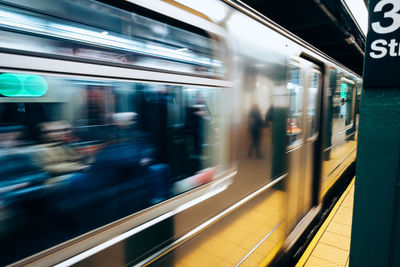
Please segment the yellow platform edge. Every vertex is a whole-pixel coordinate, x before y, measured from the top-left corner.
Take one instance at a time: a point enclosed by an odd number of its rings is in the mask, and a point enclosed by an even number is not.
[[[304,266],[311,254],[315,247],[318,243],[323,234],[339,208],[355,182],[355,178],[354,177],[342,195],[337,202],[325,221],[324,222],[311,242],[296,265],[296,267],[300,267]]]

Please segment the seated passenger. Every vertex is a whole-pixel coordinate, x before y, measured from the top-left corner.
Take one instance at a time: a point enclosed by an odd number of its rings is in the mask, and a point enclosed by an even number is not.
[[[19,147],[21,143],[19,139],[22,133],[23,127],[18,125],[16,126],[1,126],[0,129],[0,155],[5,154],[12,153],[12,152],[15,148]]]
[[[13,236],[14,233],[25,233],[26,228],[31,222],[31,213],[41,209],[37,203],[44,197],[45,186],[43,186],[49,177],[48,173],[42,170],[34,161],[23,141],[19,139],[22,135],[24,127],[18,125],[16,126],[0,126],[0,198],[1,202],[0,215],[0,240],[7,235]]]
[[[115,130],[114,141],[119,143],[123,142],[132,141],[132,139],[134,139],[136,131],[133,129],[136,122],[137,113],[133,112],[119,112],[121,113],[116,113],[112,114],[112,118],[114,129]]]
[[[48,122],[40,124],[41,134],[41,138],[46,143],[35,146],[36,159],[39,165],[46,171],[50,173],[54,176],[56,176],[79,171],[86,169],[88,165],[84,163],[85,159],[84,155],[80,154],[71,148],[68,143],[75,140],[75,138],[71,133],[70,126],[67,122],[60,121]]]
[[[44,172],[36,165],[27,151],[26,147],[22,146],[22,141],[18,140],[22,133],[23,127],[21,126],[8,126],[6,127],[0,127],[0,195],[0,199],[2,199],[4,205],[6,200],[10,200],[11,195],[16,196],[23,190],[33,185],[35,186],[44,182],[48,175]],[[17,200],[14,197],[13,201]]]
[[[107,141],[94,157],[91,166],[84,172],[77,173],[69,179],[68,193],[61,197],[59,206],[65,211],[70,211],[71,218],[78,221],[80,225],[85,224],[96,224],[104,220],[108,222],[122,216],[128,215],[135,211],[142,209],[162,200],[168,195],[169,167],[165,164],[154,164],[156,151],[155,146],[137,137],[134,129],[136,113],[131,112],[125,112],[112,115],[114,128],[113,138]],[[90,217],[85,222],[80,222],[85,217]],[[96,217],[98,213],[102,218]]]

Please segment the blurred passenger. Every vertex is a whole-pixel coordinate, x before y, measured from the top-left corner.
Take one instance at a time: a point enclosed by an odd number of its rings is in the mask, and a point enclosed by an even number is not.
[[[250,158],[253,154],[254,150],[257,158],[262,158],[262,157],[260,149],[260,143],[262,136],[262,132],[263,122],[260,110],[258,104],[254,103],[249,113],[248,120],[250,136],[251,136],[251,144],[249,150],[248,155]]]
[[[10,153],[10,152],[21,144],[21,142],[19,139],[22,134],[23,127],[21,126],[3,126],[1,127],[0,128],[0,155]]]
[[[69,143],[77,140],[77,139],[72,133],[72,128],[70,124],[64,121],[55,121],[53,122],[49,122],[41,123],[40,125],[42,133],[42,138],[47,142],[58,142]]]
[[[84,156],[73,149],[68,145],[71,142],[76,140],[71,131],[71,127],[66,121],[57,121],[53,122],[40,123],[41,137],[44,144],[37,146],[37,156],[38,164],[46,171],[55,176],[76,172],[86,169],[88,166],[84,164],[85,158]]]
[[[116,113],[112,114],[112,118],[113,124],[115,127],[116,134],[115,137],[116,141],[119,142],[129,141],[129,140],[134,138],[135,136],[135,132],[134,127],[136,123],[137,113],[133,112],[119,112],[121,113]]]
[[[18,125],[16,126],[6,126],[0,127],[0,181],[3,181],[2,185],[6,187],[11,184],[18,183],[18,179],[28,176],[34,173],[40,172],[38,167],[34,164],[30,156],[27,152],[27,148],[23,146],[23,142],[19,140],[24,128]],[[0,194],[8,191],[8,189],[0,188]],[[26,179],[25,184],[30,183]]]
[[[31,219],[30,213],[37,210],[37,200],[42,196],[43,190],[42,185],[50,176],[38,166],[29,152],[29,148],[23,144],[26,144],[19,139],[25,130],[23,126],[17,125],[15,126],[4,126],[0,127],[0,196],[1,203],[0,214],[0,243],[4,235],[13,235],[14,231],[21,232],[21,228],[27,228]]]

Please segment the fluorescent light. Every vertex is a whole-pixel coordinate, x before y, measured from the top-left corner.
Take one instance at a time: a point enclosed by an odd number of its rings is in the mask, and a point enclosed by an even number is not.
[[[343,2],[348,8],[351,14],[360,28],[364,35],[366,36],[368,31],[368,11],[366,6],[363,0],[342,0],[342,4]]]

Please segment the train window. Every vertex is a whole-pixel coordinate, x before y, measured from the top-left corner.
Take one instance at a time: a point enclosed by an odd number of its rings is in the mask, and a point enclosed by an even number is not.
[[[341,89],[343,86],[343,89],[344,95],[341,95],[341,98],[345,101],[346,105],[346,114],[345,125],[347,126],[353,123],[353,111],[352,107],[353,103],[353,96],[354,84],[350,83],[341,83]]]
[[[289,91],[289,112],[287,122],[287,128],[286,132],[289,137],[289,145],[293,145],[297,143],[301,142],[303,129],[302,123],[303,117],[303,101],[304,95],[303,78],[303,72],[300,67],[293,65],[289,65],[289,77],[287,86]]]
[[[356,104],[355,110],[356,114],[359,114],[360,110],[361,97],[362,89],[362,82],[358,81],[356,88],[356,102],[355,106]]]
[[[307,126],[307,138],[310,138],[317,134],[317,114],[318,94],[318,90],[320,82],[320,74],[316,72],[312,72],[307,92],[307,121],[308,125]]]
[[[0,21],[1,33],[0,47],[24,53],[39,53],[43,55],[81,59],[121,65],[160,69],[201,75],[222,77],[224,73],[222,66],[221,51],[221,45],[205,33],[192,32],[148,18],[94,1],[73,1],[69,4],[65,1],[51,1],[50,6],[54,5],[60,10],[68,9],[70,13],[78,15],[68,15],[62,14],[55,17],[53,9],[47,15],[42,11],[32,11],[31,2],[28,9],[11,7],[5,4],[0,5]],[[81,17],[80,22],[76,21],[76,16]],[[47,1],[39,1],[38,5],[42,4]],[[65,17],[73,17],[73,19],[65,19]]]
[[[333,97],[333,122],[334,132],[338,132],[344,129],[349,126],[353,123],[353,97],[354,83],[347,79],[343,78],[339,80],[338,79],[338,83],[336,87],[335,93]]]
[[[219,105],[224,90],[213,88],[78,78],[44,75],[34,75],[38,80],[46,82],[47,92],[37,97],[0,92],[0,215],[0,243],[8,245],[2,248],[1,266],[67,240],[131,214],[201,185],[211,182],[226,166],[224,122]],[[5,83],[11,89],[28,91],[37,84],[25,81],[29,75],[8,73],[7,84],[0,79],[1,89]]]

